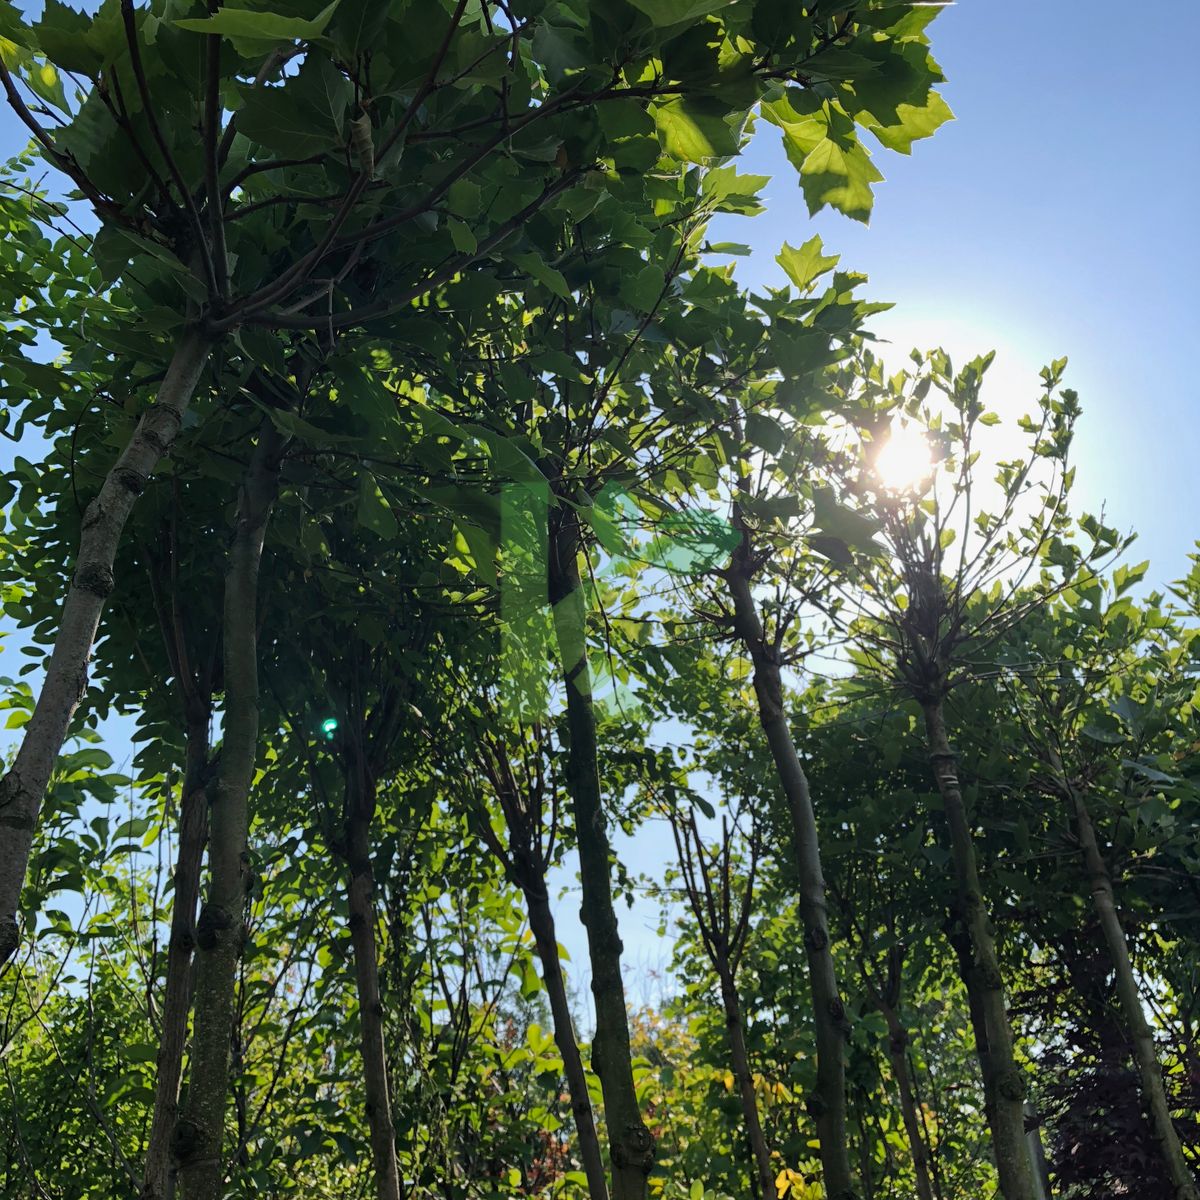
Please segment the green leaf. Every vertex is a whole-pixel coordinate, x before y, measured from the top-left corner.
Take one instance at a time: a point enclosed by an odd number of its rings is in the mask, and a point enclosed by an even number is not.
[[[802,292],[808,290],[813,281],[833,268],[839,260],[839,255],[826,256],[822,254],[822,243],[819,235],[815,235],[797,249],[785,242],[776,260],[783,268],[794,285]]]
[[[450,217],[447,221],[447,227],[450,233],[452,241],[456,249],[462,253],[473,254],[477,249],[478,243],[474,233],[465,222],[454,217]]]
[[[578,508],[579,515],[591,525],[602,547],[612,555],[621,556],[630,555],[632,548],[611,515],[601,507],[594,505],[583,505]]]
[[[500,476],[507,479],[545,484],[545,477],[516,438],[506,437],[479,424],[465,424],[460,428],[454,427],[456,437],[471,436],[486,444],[494,467]]]
[[[286,410],[259,404],[279,431],[306,443],[316,446],[351,443],[357,439],[321,428]]]
[[[640,312],[651,312],[661,299],[666,280],[664,270],[655,264],[648,264],[639,271],[623,278],[618,292],[622,298]]]
[[[773,454],[778,454],[784,442],[784,433],[779,423],[766,413],[756,411],[748,413],[745,419],[745,437],[748,442]]]
[[[523,271],[544,286],[559,298],[569,302],[571,298],[570,288],[561,272],[547,264],[540,254],[532,252],[521,252],[508,255],[509,259]]]
[[[873,120],[864,123],[885,148],[909,155],[914,141],[929,137],[941,126],[954,118],[953,112],[939,93],[931,91],[925,104],[919,106],[903,103],[896,107],[897,120],[886,124]]]
[[[468,522],[456,523],[455,527],[467,545],[475,572],[483,582],[494,587],[497,583],[496,560],[496,546],[486,532],[478,526]]]
[[[382,537],[390,539],[398,534],[398,524],[386,499],[383,495],[373,474],[364,469],[359,476],[357,519],[361,526]]]
[[[850,218],[867,222],[873,205],[872,184],[883,179],[882,173],[875,167],[863,145],[853,142],[844,146],[830,138],[825,138],[806,156],[801,165],[801,185],[810,213],[814,215],[827,204]]]
[[[91,38],[92,22],[86,14],[75,10],[57,0],[46,0],[41,19],[34,27],[38,45],[48,58],[63,69],[94,78],[103,67],[103,56]]]
[[[121,1047],[119,1051],[121,1058],[128,1062],[141,1063],[155,1062],[159,1050],[157,1046],[149,1043],[128,1043]]]
[[[359,55],[372,49],[385,28],[390,9],[389,5],[378,0],[341,0],[336,13],[328,28],[328,33],[346,61],[351,62]]]
[[[669,26],[691,21],[729,6],[734,0],[630,0],[631,5],[649,16],[654,25],[661,27]]]
[[[308,56],[297,74],[282,87],[266,88],[238,85],[243,101],[238,113],[238,131],[249,139],[277,153],[291,157],[307,157],[344,144],[345,113],[354,91],[350,82],[323,56]]]
[[[738,153],[739,144],[738,130],[729,123],[730,110],[727,106],[713,99],[702,97],[678,97],[652,104],[650,110],[657,128],[661,145],[666,153],[681,161],[702,164]]]
[[[106,278],[116,278],[139,252],[166,267],[188,295],[199,302],[207,300],[206,285],[168,248],[127,228],[116,226],[104,226],[96,237],[96,254],[97,262]]]
[[[272,42],[316,39],[321,36],[338,7],[339,0],[333,1],[312,20],[283,16],[275,13],[223,7],[210,17],[204,18],[177,19],[173,22],[177,27],[186,31],[210,35],[217,34],[233,39],[242,39]]]
[[[840,504],[831,489],[826,488],[815,488],[813,494],[813,524],[823,533],[844,542],[848,547],[878,554],[882,548],[873,539],[880,525],[873,519]]]
[[[764,206],[758,195],[770,180],[770,176],[762,175],[739,174],[733,164],[707,170],[701,184],[701,195],[714,203],[715,211],[738,213],[742,215],[756,215],[764,210]]]

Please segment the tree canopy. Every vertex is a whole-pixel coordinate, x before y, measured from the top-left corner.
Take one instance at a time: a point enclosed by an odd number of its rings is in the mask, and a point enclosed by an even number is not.
[[[50,0],[36,20],[0,0],[0,83],[30,142],[0,173],[4,433],[21,451],[1,491],[0,586],[11,639],[29,659],[0,695],[15,741],[0,788],[0,1194],[16,1198],[374,1196],[378,1199],[951,1200],[1148,1195],[1197,1200],[1200,628],[1200,564],[1168,591],[1149,591],[1110,519],[1072,509],[1072,437],[1083,412],[1061,359],[1047,366],[1011,459],[993,453],[985,355],[958,367],[940,350],[885,368],[871,322],[887,305],[804,225],[778,250],[782,286],[744,289],[713,220],[758,216],[767,179],[738,164],[753,138],[780,138],[808,209],[867,220],[885,152],[907,153],[950,118],[930,44],[939,4],[760,0],[104,1],[84,13]],[[672,967],[662,1003],[636,1005],[621,929],[634,896],[659,904]],[[621,858],[629,837],[662,847],[663,869],[642,879]],[[562,928],[579,913],[587,961],[569,962]]]

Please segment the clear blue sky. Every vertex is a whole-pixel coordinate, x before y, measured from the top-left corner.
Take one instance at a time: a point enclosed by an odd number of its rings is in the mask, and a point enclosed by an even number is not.
[[[991,403],[1006,415],[1026,410],[1035,394],[1037,368],[1053,357],[1070,356],[1068,380],[1082,395],[1085,412],[1078,445],[1078,503],[1094,509],[1104,502],[1112,522],[1141,532],[1140,555],[1152,559],[1151,581],[1162,584],[1181,573],[1200,526],[1193,500],[1200,448],[1197,378],[1189,347],[1195,349],[1200,245],[1195,215],[1200,169],[1199,4],[1192,0],[1163,0],[1147,8],[1115,0],[961,0],[930,27],[934,50],[949,79],[944,91],[958,119],[905,158],[882,153],[876,158],[885,175],[869,228],[829,215],[811,223],[773,128],[763,126],[741,169],[771,174],[768,214],[736,223],[736,239],[751,242],[756,254],[739,262],[738,277],[746,284],[783,281],[773,257],[782,241],[801,242],[816,229],[846,265],[871,275],[870,295],[898,304],[876,327],[899,347],[945,345],[957,359],[994,347],[999,353]],[[644,970],[662,964],[668,949],[652,931],[651,913],[637,909],[622,921],[629,963]],[[623,848],[634,870],[658,871],[664,856],[660,838]],[[24,135],[5,109],[0,116],[0,151],[7,157],[24,143]],[[585,960],[579,936],[563,928],[578,970]],[[12,652],[0,667],[15,671]]]

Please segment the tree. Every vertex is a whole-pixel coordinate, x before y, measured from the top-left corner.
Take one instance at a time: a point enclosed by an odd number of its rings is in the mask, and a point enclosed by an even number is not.
[[[987,897],[982,888],[972,827],[951,745],[946,713],[946,697],[970,675],[976,657],[1008,627],[1066,586],[1049,570],[1022,592],[1021,585],[1043,563],[1068,571],[1092,566],[1121,546],[1118,536],[1098,523],[1090,525],[1091,545],[1082,549],[1064,541],[1066,496],[1072,477],[1066,461],[1079,408],[1077,395],[1068,390],[1058,395],[1065,359],[1044,370],[1039,419],[1022,419],[1031,444],[1027,458],[999,464],[997,511],[988,513],[975,491],[976,431],[995,419],[985,414],[979,391],[992,356],[976,359],[956,374],[940,351],[929,358],[929,378],[898,375],[888,382],[897,409],[921,414],[921,428],[945,431],[944,470],[931,470],[908,491],[865,474],[855,485],[873,499],[872,512],[886,551],[865,561],[858,606],[865,663],[899,684],[920,707],[931,764],[946,822],[957,886],[950,928],[970,1000],[1001,1188],[1006,1200],[1032,1200],[1033,1186],[1024,1129],[1025,1079],[1015,1057],[1003,977]],[[945,423],[920,406],[932,382],[948,401]],[[947,555],[957,537],[957,561]]]
[[[546,278],[547,263],[516,248],[535,214],[557,211],[563,219],[607,173],[643,169],[647,144],[679,173],[686,163],[733,154],[750,111],[791,83],[816,88],[803,131],[783,124],[789,147],[811,164],[810,204],[835,203],[864,216],[875,171],[855,134],[855,121],[892,148],[906,149],[949,115],[930,86],[939,77],[925,50],[921,15],[874,5],[795,23],[745,2],[704,18],[698,39],[679,32],[687,12],[628,6],[590,20],[567,5],[531,9],[437,5],[414,36],[404,0],[385,6],[328,7],[315,16],[301,0],[268,11],[228,8],[190,17],[110,0],[91,18],[56,4],[32,25],[6,5],[1,32],[10,46],[0,76],[8,103],[36,141],[38,154],[81,194],[102,224],[91,249],[97,270],[120,294],[125,343],[152,372],[135,390],[139,418],[81,526],[80,545],[37,709],[2,787],[10,837],[0,864],[1,958],[17,947],[15,911],[42,796],[75,710],[126,520],[154,469],[176,441],[197,390],[222,389],[221,372],[271,356],[269,331],[332,341],[341,331],[404,314],[475,265],[493,259]],[[854,45],[853,74],[899,67],[880,88],[856,86],[837,56]],[[38,118],[45,105],[58,110],[54,132]],[[140,400],[156,384],[154,403]]]

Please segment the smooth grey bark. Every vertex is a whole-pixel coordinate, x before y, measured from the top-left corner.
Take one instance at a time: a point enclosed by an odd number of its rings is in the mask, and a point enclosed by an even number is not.
[[[181,789],[177,859],[173,877],[172,910],[161,1018],[153,1114],[145,1161],[142,1190],[143,1200],[167,1200],[174,1191],[171,1178],[171,1145],[179,1109],[179,1090],[191,1008],[190,981],[195,939],[195,923],[202,862],[208,824],[208,797],[205,789],[209,755],[209,710],[205,704],[188,711],[184,776]]]
[[[1083,791],[1071,785],[1058,755],[1054,754],[1051,759],[1061,786],[1070,800],[1080,848],[1096,911],[1114,971],[1117,992],[1138,1070],[1143,1098],[1149,1110],[1152,1130],[1174,1191],[1174,1200],[1200,1200],[1196,1180],[1186,1162],[1172,1118],[1152,1032],[1146,1018],[1123,927],[1117,909],[1112,881],[1098,841]]]
[[[186,1100],[172,1142],[183,1200],[220,1200],[223,1177],[222,1150],[234,1016],[233,1005],[236,972],[244,937],[245,906],[252,881],[248,852],[249,797],[254,775],[259,726],[257,638],[258,581],[265,533],[278,488],[279,469],[288,440],[265,418],[239,494],[236,526],[226,568],[223,619],[223,649],[225,700],[220,762],[215,797],[210,811],[209,884],[195,932],[198,952],[194,1007],[194,1029]]]
[[[16,953],[20,939],[17,913],[42,801],[76,709],[86,689],[88,664],[104,604],[114,585],[113,565],[128,516],[156,466],[173,444],[210,352],[211,341],[198,330],[189,328],[179,337],[154,404],[142,414],[129,441],[84,513],[77,559],[42,688],[12,764],[0,783],[0,965]]]
[[[367,1117],[375,1178],[376,1200],[400,1200],[401,1193],[387,1065],[383,1009],[376,938],[377,915],[374,901],[375,885],[369,831],[377,804],[374,784],[360,764],[359,778],[347,778],[347,806],[345,856],[348,869],[347,888],[350,930],[359,1008],[360,1032]]]
[[[807,779],[786,720],[780,663],[775,649],[767,644],[750,586],[749,547],[744,539],[726,576],[734,608],[734,630],[751,658],[759,715],[788,807],[799,890],[798,903],[804,930],[804,945],[809,971],[817,1044],[817,1081],[807,1103],[817,1128],[825,1192],[829,1200],[855,1200],[856,1194],[850,1165],[844,1060],[848,1021],[838,987],[828,926],[825,887],[816,821]]]
[[[590,1200],[607,1200],[608,1192],[601,1148],[587,1083],[587,1077],[575,1033],[559,951],[554,920],[544,881],[523,882],[518,878],[526,898],[530,926],[541,963],[552,1015],[555,1040],[563,1060],[582,1162]]]
[[[592,1066],[601,1083],[611,1166],[611,1194],[614,1200],[645,1200],[648,1177],[654,1163],[654,1139],[642,1117],[634,1085],[628,1019],[621,967],[622,944],[612,897],[610,851],[599,778],[596,721],[586,649],[586,614],[577,558],[581,549],[575,515],[559,507],[551,513],[548,583],[567,699],[568,760],[565,780],[574,810],[582,895],[580,915],[587,934],[597,1023],[591,1050]]]
[[[1026,1097],[1025,1079],[1016,1063],[1002,977],[989,915],[979,879],[974,844],[957,774],[956,757],[950,748],[941,698],[923,702],[928,747],[949,830],[956,888],[956,917],[962,922],[969,945],[969,962],[965,960],[966,945],[959,954],[960,968],[969,997],[985,1093],[985,1101],[1002,1196],[1007,1200],[1035,1200],[1033,1180],[1024,1125],[1023,1105]],[[986,1046],[979,1045],[981,1031],[986,1039]]]

